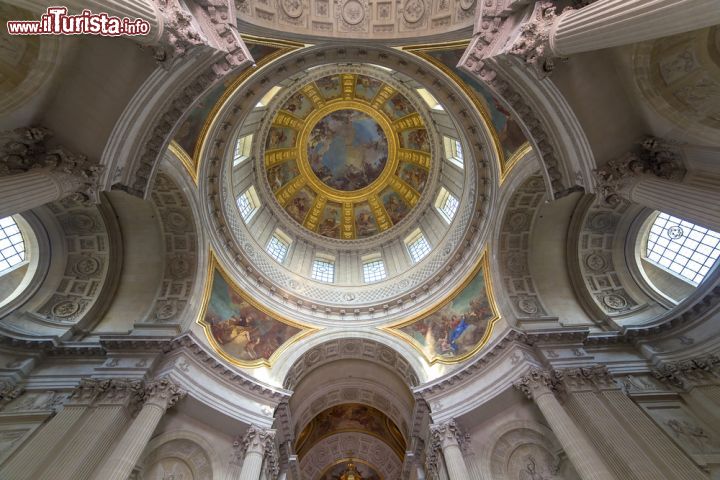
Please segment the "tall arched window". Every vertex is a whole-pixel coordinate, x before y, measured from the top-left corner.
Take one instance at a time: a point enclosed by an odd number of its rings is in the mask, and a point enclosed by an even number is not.
[[[720,255],[720,233],[702,227],[665,213],[659,213],[650,228],[644,255],[647,260],[693,285],[697,286],[703,279]]]
[[[11,217],[0,218],[0,275],[6,273],[25,260],[25,243],[21,232],[15,220]]]

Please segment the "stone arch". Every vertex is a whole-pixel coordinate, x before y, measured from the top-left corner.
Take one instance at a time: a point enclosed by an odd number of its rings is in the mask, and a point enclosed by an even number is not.
[[[39,270],[39,283],[34,292],[6,306],[6,314],[2,321],[3,327],[12,332],[19,333],[31,331],[62,335],[69,331],[74,335],[82,335],[93,328],[107,310],[116,290],[119,281],[122,259],[122,242],[118,223],[112,206],[106,197],[101,197],[101,204],[89,206],[71,199],[65,199],[45,206],[23,215],[32,221],[32,226],[39,243],[40,264],[48,267]]]
[[[157,476],[158,473],[180,473],[193,475],[187,480],[213,480],[222,470],[222,464],[214,448],[200,435],[193,431],[180,431],[166,432],[154,438],[148,445],[138,463],[142,468],[143,480],[160,480],[165,477]]]
[[[283,379],[283,387],[290,389],[295,388],[304,376],[316,368],[331,362],[342,359],[353,359],[367,361],[380,365],[395,373],[411,388],[426,380],[427,375],[418,355],[409,345],[402,342],[391,342],[385,335],[372,331],[363,332],[363,337],[348,338],[346,331],[334,331],[324,335],[318,334],[307,339],[303,348],[295,348],[273,367],[277,376]]]
[[[508,479],[523,478],[521,472],[528,468],[528,464],[535,464],[530,467],[546,478],[554,480],[568,480],[578,478],[571,472],[561,472],[559,467],[562,461],[562,449],[555,438],[553,433],[546,427],[533,421],[523,420],[517,420],[502,424],[490,433],[486,444],[490,447],[482,451],[479,467],[484,477],[501,480]]]

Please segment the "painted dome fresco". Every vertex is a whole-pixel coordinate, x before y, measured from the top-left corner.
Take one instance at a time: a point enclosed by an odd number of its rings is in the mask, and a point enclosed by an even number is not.
[[[268,183],[279,204],[294,221],[305,228],[324,237],[346,240],[368,238],[399,224],[417,204],[425,189],[430,172],[431,154],[431,139],[422,116],[413,102],[395,88],[378,78],[353,72],[324,76],[296,87],[274,115],[264,142],[264,164]]]

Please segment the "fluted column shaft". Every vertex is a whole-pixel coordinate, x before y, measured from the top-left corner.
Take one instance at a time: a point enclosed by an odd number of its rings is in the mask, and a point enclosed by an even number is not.
[[[99,395],[107,388],[105,383],[90,379],[81,381],[64,407],[25,444],[12,456],[5,463],[0,471],[0,477],[4,480],[16,480],[37,479],[38,470],[46,465],[58,448],[70,439],[81,423],[81,419]]]
[[[551,48],[556,55],[563,56],[660,38],[715,25],[720,23],[720,0],[599,0],[580,9],[563,13],[558,19],[551,33],[550,40]]]
[[[438,425],[431,425],[431,433],[434,447],[440,447],[442,451],[445,465],[449,480],[466,480],[470,478],[460,445],[460,442],[463,438],[457,426],[453,420],[444,424]]]
[[[82,178],[56,171],[51,168],[31,169],[29,172],[0,176],[0,218],[38,207],[47,203],[56,201],[81,188],[83,184]]]
[[[260,480],[264,475],[263,463],[266,458],[276,460],[275,451],[275,431],[266,429],[253,425],[249,427],[242,440],[238,442],[239,454],[243,456],[242,467],[239,471],[239,475],[235,476],[229,476],[230,480]],[[277,474],[276,463],[273,466],[275,474]],[[233,469],[236,473],[238,469]],[[236,454],[233,458],[237,458]]]
[[[126,480],[131,473],[157,426],[168,408],[175,404],[178,400],[185,396],[185,392],[180,389],[166,378],[147,385],[145,403],[140,411],[118,443],[115,450],[95,473],[93,478],[97,480]]]
[[[614,478],[607,468],[602,460],[598,457],[595,449],[574,423],[552,392],[548,390],[535,396],[535,402],[552,429],[580,476],[584,480],[605,480]]]
[[[565,384],[568,391],[565,407],[579,423],[583,429],[592,439],[596,447],[618,478],[635,478],[639,480],[655,480],[667,478],[662,468],[646,455],[643,449],[625,429],[623,424],[616,419],[600,395],[600,390],[619,390],[605,367],[596,368],[585,368],[569,369],[564,372]]]
[[[603,461],[598,455],[596,449],[567,413],[556,397],[554,393],[561,379],[557,372],[553,371],[531,370],[529,374],[524,377],[514,386],[525,394],[528,398],[533,399],[548,423],[580,477],[584,480],[606,480],[615,478]]]
[[[162,27],[162,18],[152,0],[67,0],[57,5],[67,6],[70,14],[77,14],[86,8],[94,13],[104,13],[122,18],[141,19],[149,23],[151,31],[146,35],[139,35],[134,37],[138,42],[152,44],[159,40]],[[8,3],[33,12],[39,15],[45,12],[49,5],[56,5],[43,0],[6,0]]]
[[[242,469],[240,473],[239,480],[259,480],[262,469],[263,457],[263,452],[253,449],[249,449],[246,454],[243,463]]]
[[[720,231],[720,210],[717,206],[718,195],[717,190],[703,188],[698,186],[675,182],[650,175],[642,175],[626,186],[618,190],[619,194],[629,200],[653,209],[667,213],[688,221],[716,231]]]
[[[669,479],[678,480],[696,480],[707,479],[707,477],[651,419],[629,398],[622,391],[604,391],[602,395],[615,412],[618,418],[633,431],[634,435],[645,445],[645,452],[655,459],[656,463],[663,466],[663,470]]]
[[[108,389],[102,394],[95,407],[87,414],[78,428],[77,434],[66,443],[65,447],[55,458],[52,462],[48,462],[44,472],[36,478],[43,480],[52,480],[60,478],[71,478],[75,480],[83,480],[88,478],[94,469],[108,452],[110,446],[127,422],[129,417],[128,406],[138,399],[137,394],[140,389],[140,382],[134,382],[116,379],[111,381]]]
[[[86,410],[88,406],[66,406],[57,414],[13,456],[7,462],[0,471],[0,478],[7,480],[25,480],[35,478],[34,474],[42,465],[42,460],[47,458],[50,454],[72,431]]]

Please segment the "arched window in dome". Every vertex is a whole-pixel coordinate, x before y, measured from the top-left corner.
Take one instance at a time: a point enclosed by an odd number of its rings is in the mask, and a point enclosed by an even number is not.
[[[435,97],[427,90],[423,88],[418,88],[416,90],[420,96],[426,103],[431,109],[438,110],[444,110],[443,106],[439,103]]]
[[[424,235],[422,231],[418,228],[405,239],[406,247],[413,262],[417,263],[430,253],[431,249],[430,245]]]
[[[448,161],[452,164],[460,168],[464,168],[464,156],[462,146],[459,140],[445,136],[443,140],[445,155]]]
[[[312,278],[318,281],[328,283],[333,283],[334,281],[335,265],[334,258],[322,256],[315,259],[312,266],[312,273],[311,271]]]
[[[237,166],[244,161],[249,158],[251,150],[253,135],[249,134],[238,138],[233,158],[233,166]]]
[[[362,269],[363,273],[363,281],[366,283],[373,283],[385,279],[387,275],[384,262],[380,255],[381,254],[372,254],[363,257]]]
[[[702,227],[665,213],[659,213],[652,224],[648,233],[644,256],[650,262],[670,273],[695,286],[699,285],[717,260],[720,253],[720,233]]]
[[[443,218],[447,223],[451,223],[457,211],[459,204],[458,199],[442,186],[435,202],[435,206]]]
[[[269,241],[266,248],[267,253],[279,263],[283,263],[287,255],[291,243],[291,239],[279,229],[274,232]]]
[[[261,99],[256,105],[256,108],[261,108],[267,106],[269,103],[277,94],[283,87],[277,86],[273,86]]]
[[[259,208],[260,204],[259,199],[255,190],[254,186],[250,186],[244,193],[237,197],[237,205],[243,219],[246,223],[250,221]]]
[[[0,276],[9,272],[19,265],[23,263],[25,259],[25,243],[21,232],[15,220],[11,217],[0,218]]]

